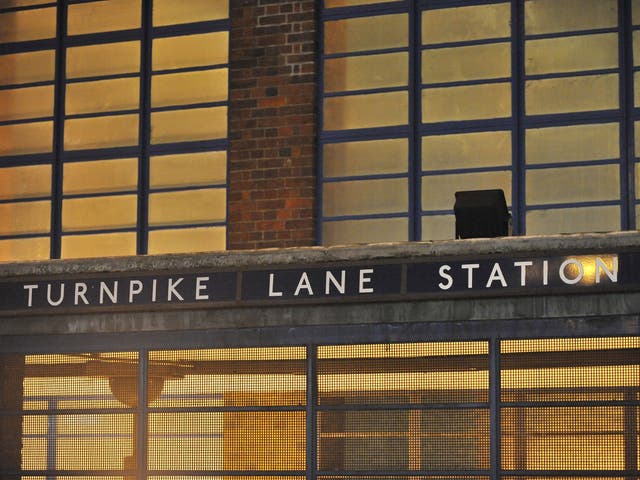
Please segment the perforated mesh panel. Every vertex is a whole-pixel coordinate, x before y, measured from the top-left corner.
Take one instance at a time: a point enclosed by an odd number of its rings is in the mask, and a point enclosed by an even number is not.
[[[311,347],[231,348],[114,353],[104,352],[38,355],[0,354],[0,480],[152,479],[157,480],[261,479],[376,480],[551,479],[640,478],[640,337],[515,340],[488,342],[431,342],[404,344],[327,345]],[[137,394],[142,373],[146,374],[145,395]]]

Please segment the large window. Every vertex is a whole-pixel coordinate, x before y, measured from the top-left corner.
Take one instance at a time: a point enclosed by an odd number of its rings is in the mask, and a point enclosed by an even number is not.
[[[446,239],[455,237],[454,192],[467,190],[502,189],[512,213],[514,234],[542,234],[609,231],[636,228],[637,207],[635,127],[640,101],[636,86],[640,41],[640,3],[636,0],[606,0],[416,1],[324,0],[322,15],[322,52],[320,170],[322,195],[319,233],[323,244],[378,241]]]
[[[216,478],[243,480],[247,478],[348,480],[371,479],[414,479],[637,478],[640,473],[640,337],[578,338],[402,343],[245,348],[226,348],[26,355],[6,353],[0,354],[0,477],[8,479],[129,478],[206,480]]]
[[[106,256],[225,249],[226,239],[226,172],[228,77],[228,0],[184,0],[35,1],[0,1],[0,228],[0,260],[12,260]]]

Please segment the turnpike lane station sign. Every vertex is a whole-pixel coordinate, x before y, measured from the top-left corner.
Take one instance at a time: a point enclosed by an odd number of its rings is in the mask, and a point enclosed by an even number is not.
[[[368,264],[355,263],[326,266],[314,265],[254,270],[196,272],[178,272],[171,274],[146,274],[117,276],[113,273],[81,278],[41,278],[0,283],[0,313],[32,313],[39,311],[107,310],[114,308],[152,308],[156,306],[182,305],[189,307],[241,306],[257,304],[301,303],[353,301],[388,301],[469,296],[493,296],[603,291],[640,288],[640,252],[634,253],[583,255],[543,258],[514,258],[486,257],[468,260],[413,261],[409,259]]]

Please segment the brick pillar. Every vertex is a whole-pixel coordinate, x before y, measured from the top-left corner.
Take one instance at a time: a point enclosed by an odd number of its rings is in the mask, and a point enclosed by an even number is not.
[[[20,471],[21,465],[22,435],[22,417],[19,413],[23,407],[24,355],[0,355],[0,410],[10,415],[0,415],[0,479],[13,477],[3,477],[2,471],[16,474]]]
[[[315,244],[315,201],[316,179],[315,165],[316,131],[315,97],[316,93],[316,39],[315,1],[255,0],[234,0],[231,4],[230,57],[230,102],[228,216],[228,249],[310,246]]]

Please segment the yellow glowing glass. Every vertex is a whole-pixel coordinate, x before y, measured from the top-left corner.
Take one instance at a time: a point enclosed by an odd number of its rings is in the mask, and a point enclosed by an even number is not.
[[[467,46],[424,50],[422,54],[422,83],[435,83],[511,77],[511,45],[507,43],[496,43],[494,44]]]
[[[138,78],[123,78],[121,79],[103,80],[99,81],[75,83],[70,83],[66,85],[66,112],[68,115],[88,113],[128,110],[137,110],[139,103],[139,88],[140,82]]]
[[[343,176],[397,173],[408,172],[408,139],[389,139],[387,140],[378,140],[325,144],[323,148],[323,165],[325,177],[338,177]]]
[[[506,166],[511,164],[512,149],[511,140],[511,131],[497,131],[495,132],[480,132],[457,134],[425,136],[422,140],[422,162],[423,170],[434,170],[458,168],[477,168],[502,165]]]
[[[130,190],[135,190],[137,185],[138,160],[133,158],[128,159],[108,160],[99,161],[66,163],[64,166],[63,189],[64,194],[80,194],[114,192]]]
[[[103,229],[135,227],[137,220],[137,197],[133,195],[117,195],[119,196],[96,197],[68,199],[63,200],[62,213],[62,227],[65,232]]]
[[[4,13],[0,14],[0,43],[7,43],[55,38],[56,34],[56,7],[33,9]]]
[[[152,106],[156,107],[226,101],[228,97],[228,68],[171,74],[154,75],[152,79]]]
[[[148,254],[155,254],[180,253],[211,251],[221,251],[226,249],[226,227],[200,227],[201,228],[155,230],[149,231]]]
[[[226,190],[221,188],[201,189],[173,192],[151,193],[149,201],[149,224],[155,226],[223,222],[226,217]]]
[[[154,0],[153,7],[153,26],[159,26],[216,20],[224,19],[228,17],[229,13],[229,0],[181,0],[179,3],[174,0]]]
[[[425,10],[422,14],[422,44],[432,44],[468,41],[492,38],[510,37],[511,33],[511,11],[509,3],[494,4]]]
[[[361,181],[333,182],[324,184],[323,205],[323,215],[327,216],[406,212],[408,208],[408,190],[407,179],[400,179],[381,179]]]
[[[10,85],[26,83],[49,81],[53,81],[55,65],[55,51],[51,50],[38,51],[5,55],[0,55],[0,85]]]
[[[140,28],[141,22],[141,0],[111,0],[104,2],[92,2],[68,5],[68,22],[67,29],[69,35],[75,35],[114,31],[119,30],[128,30]]]
[[[153,39],[153,54],[152,65],[154,71],[203,66],[209,66],[225,64],[228,62],[228,32],[216,32],[176,37],[159,38]]]
[[[27,166],[0,168],[0,199],[4,200],[15,198],[41,197],[50,195],[51,191],[51,165],[34,165],[32,166]]]
[[[422,208],[425,210],[452,210],[455,202],[455,192],[458,191],[492,189],[502,189],[505,194],[507,205],[511,204],[511,171],[498,171],[496,172],[462,173],[442,175],[434,175],[424,176],[422,180]]]
[[[151,113],[151,144],[218,139],[227,137],[227,107],[211,107],[207,108],[198,108]]]
[[[408,53],[390,53],[386,54],[359,56],[329,59],[325,60],[324,75],[324,87],[326,92],[332,92],[390,87],[404,86],[408,84]]]
[[[404,125],[408,123],[408,92],[391,92],[362,95],[331,97],[324,99],[324,129],[329,130],[336,130],[360,128],[368,128],[398,125]]]
[[[51,152],[53,139],[53,121],[28,123],[10,125],[0,125],[0,156],[5,155],[16,155]]]
[[[5,203],[0,203],[0,218],[2,218],[0,225],[0,235],[10,235],[47,233],[50,229],[51,217],[50,219],[51,203],[48,201],[35,201],[33,202]]]
[[[470,120],[511,117],[511,87],[509,83],[491,84],[422,89],[422,103],[423,119],[424,123],[437,122]]]
[[[150,188],[161,188],[185,186],[222,184],[226,182],[227,158],[226,151],[210,152],[156,156],[150,158]]]
[[[543,210],[533,210],[526,213],[527,235],[545,235],[561,233],[606,232],[620,230],[620,208],[616,206],[603,206],[599,207],[569,208]]]
[[[388,14],[390,15],[353,18],[344,20],[328,21],[324,23],[325,33],[324,39],[325,45],[325,52],[329,54],[336,53],[386,49],[391,48],[405,47],[408,43],[408,16],[404,14]]]
[[[322,224],[323,245],[339,245],[365,243],[395,242],[408,240],[408,220],[405,218],[386,218],[382,219],[350,220],[325,222]]]
[[[450,240],[455,238],[455,224],[456,220],[454,215],[431,215],[427,216],[423,216],[421,220],[422,236],[421,240]]]
[[[0,121],[8,121],[44,117],[49,117],[53,115],[53,86],[37,86],[35,87],[0,90]]]
[[[120,115],[90,118],[84,118],[65,120],[64,141],[65,150],[97,149],[101,148],[116,147],[136,145],[138,142],[138,114]]]
[[[113,43],[83,46],[68,48],[66,52],[67,58],[67,65],[66,72],[68,78],[92,77],[97,76],[138,72],[140,68],[140,41],[131,41],[129,42]],[[109,58],[108,62],[104,61],[105,58]]]
[[[0,261],[15,261],[38,260],[45,260],[50,258],[50,242],[48,237],[42,237],[40,238],[34,238],[14,239],[0,240]]]
[[[616,0],[526,0],[524,5],[525,9],[525,34],[539,34],[616,27],[618,23],[617,4]]]
[[[136,254],[136,234],[133,232],[123,232],[119,233],[62,236],[61,245],[61,258],[89,258],[96,257],[127,256]]]

